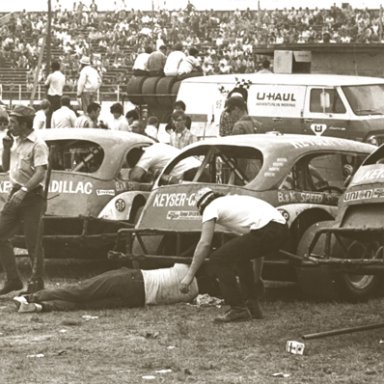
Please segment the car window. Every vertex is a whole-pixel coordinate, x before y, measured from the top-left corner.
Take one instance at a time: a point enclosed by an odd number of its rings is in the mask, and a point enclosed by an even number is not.
[[[201,146],[187,152],[181,157],[171,163],[164,171],[164,176],[169,175],[173,169],[190,158],[198,159],[201,165],[192,172],[185,172],[180,180],[174,180],[166,183],[177,183],[185,181],[204,182],[233,185],[244,185],[248,183],[256,177],[262,165],[263,161],[261,152],[253,148],[222,145],[215,146]],[[159,181],[160,185],[165,182]]]
[[[51,154],[51,158],[52,170],[64,170],[76,172],[93,173],[99,169],[104,157],[104,151],[98,144],[90,141],[82,140],[59,140],[55,141],[47,141]]]
[[[311,89],[310,98],[310,112],[317,113],[345,113],[346,111],[345,107],[336,90],[332,89],[315,88]],[[325,99],[328,102],[324,102]]]
[[[326,153],[327,154],[313,155],[302,158],[293,166],[291,170],[281,183],[278,189],[287,190],[295,190],[319,192],[330,192],[341,193],[345,188],[351,177],[363,161],[366,155],[362,154]]]

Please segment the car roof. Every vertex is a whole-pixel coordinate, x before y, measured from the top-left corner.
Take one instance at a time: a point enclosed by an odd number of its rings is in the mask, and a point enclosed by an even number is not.
[[[219,75],[201,76],[184,79],[181,84],[185,84],[189,83],[194,84],[208,83],[231,84],[235,84],[239,81],[251,81],[252,84],[271,84],[304,85],[333,86],[337,85],[341,86],[354,85],[384,84],[384,79],[375,77],[343,75],[321,74],[256,74],[237,74]]]

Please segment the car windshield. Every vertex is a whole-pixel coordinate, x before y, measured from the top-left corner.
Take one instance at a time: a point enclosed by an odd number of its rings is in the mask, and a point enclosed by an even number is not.
[[[47,142],[51,153],[52,170],[62,170],[87,173],[95,173],[100,167],[104,157],[104,151],[98,144],[90,141],[82,140],[55,140]]]
[[[380,115],[384,114],[384,107],[383,103],[384,95],[384,84],[374,84],[372,85],[344,86],[342,88],[354,113],[357,115]]]
[[[246,185],[256,177],[262,167],[263,159],[261,152],[254,148],[248,147],[242,147],[227,145],[201,145],[203,146],[191,149],[173,161],[164,171],[163,177],[159,181],[159,185],[178,183],[187,181],[234,185]],[[181,162],[185,162],[191,158],[198,159],[200,163],[199,167],[194,168],[193,173],[186,172],[178,179],[166,177],[171,174],[175,168],[179,167]]]

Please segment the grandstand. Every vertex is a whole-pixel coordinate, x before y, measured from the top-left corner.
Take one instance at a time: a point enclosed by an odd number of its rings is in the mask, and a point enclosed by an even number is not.
[[[132,64],[139,47],[149,44],[154,47],[162,41],[169,47],[180,40],[187,49],[191,44],[199,48],[205,74],[216,73],[247,73],[254,72],[263,58],[260,54],[264,48],[276,47],[280,49],[295,44],[302,46],[368,44],[377,46],[383,44],[383,13],[381,9],[354,9],[349,5],[341,7],[332,6],[328,9],[288,8],[274,10],[198,11],[192,8],[176,11],[160,10],[155,12],[127,10],[96,12],[75,9],[71,11],[57,10],[53,17],[51,57],[60,61],[67,78],[66,92],[73,96],[78,75],[78,59],[84,54],[91,55],[103,77],[101,92],[104,100],[117,100],[124,94],[124,88],[131,74]],[[0,79],[3,89],[3,99],[29,99],[36,68],[39,40],[44,33],[47,20],[47,12],[20,12],[8,16],[0,14],[1,43],[0,54]],[[43,82],[46,74],[44,67],[38,75],[40,87],[37,96],[44,94]]]

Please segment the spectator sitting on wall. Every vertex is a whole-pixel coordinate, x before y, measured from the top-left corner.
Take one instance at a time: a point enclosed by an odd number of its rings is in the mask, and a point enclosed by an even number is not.
[[[61,128],[74,127],[77,117],[74,111],[70,107],[70,98],[65,95],[61,97],[61,107],[53,112],[51,122],[51,128]]]
[[[39,110],[37,111],[33,120],[33,129],[37,130],[46,128],[46,124],[47,114],[49,112],[51,104],[50,103],[47,99],[43,99],[40,103]]]
[[[147,64],[147,68],[150,76],[154,76],[159,75],[161,76],[164,75],[164,67],[167,59],[166,55],[166,51],[167,49],[165,45],[161,45],[158,50],[152,52],[149,56]]]
[[[147,76],[149,75],[148,66],[148,62],[151,52],[152,54],[152,49],[150,46],[146,46],[137,56],[133,65],[133,74],[137,76]]]
[[[196,48],[192,47],[189,50],[189,55],[182,60],[178,69],[178,75],[181,76],[191,75],[193,73],[196,75],[202,75],[202,70],[200,61],[197,55],[198,55],[198,51]]]
[[[121,103],[115,103],[110,107],[110,111],[113,116],[112,119],[109,120],[107,125],[108,129],[114,130],[127,131],[131,131],[127,120],[124,115],[124,112],[123,107]]]
[[[172,52],[168,55],[164,68],[164,72],[165,76],[177,76],[178,74],[179,67],[181,63],[186,57],[185,53],[183,51],[183,47],[181,43],[177,43],[174,47]]]

